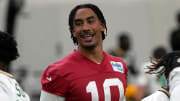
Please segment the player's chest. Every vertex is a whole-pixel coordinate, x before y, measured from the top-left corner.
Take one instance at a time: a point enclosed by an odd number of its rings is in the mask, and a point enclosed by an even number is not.
[[[87,75],[74,80],[70,83],[70,97],[71,95],[70,99],[74,99],[73,98],[83,101],[116,101],[120,101],[120,99],[124,99],[124,92],[126,85],[126,80],[124,75],[120,73],[114,72],[109,72],[105,73],[99,73],[92,75]]]

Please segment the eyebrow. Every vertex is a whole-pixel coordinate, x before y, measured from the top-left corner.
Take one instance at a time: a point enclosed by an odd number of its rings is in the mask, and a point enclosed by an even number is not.
[[[96,17],[92,16],[90,16],[86,18],[87,20],[94,19]],[[82,19],[75,19],[74,22],[82,21]]]
[[[75,19],[74,22],[76,22],[83,21],[81,19]]]
[[[88,20],[96,18],[93,16],[91,16],[86,19]]]

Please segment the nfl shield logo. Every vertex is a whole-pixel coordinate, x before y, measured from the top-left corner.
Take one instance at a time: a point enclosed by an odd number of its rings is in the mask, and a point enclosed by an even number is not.
[[[113,70],[119,72],[124,73],[123,64],[121,62],[117,62],[111,61],[111,64],[113,68]]]

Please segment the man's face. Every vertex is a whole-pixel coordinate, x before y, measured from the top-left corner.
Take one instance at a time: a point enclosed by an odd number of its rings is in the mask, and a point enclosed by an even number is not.
[[[93,48],[99,45],[102,45],[102,31],[103,33],[105,29],[104,26],[98,18],[96,14],[95,15],[94,11],[89,8],[82,8],[78,10],[77,9],[73,23],[73,36],[77,38],[78,42],[78,46],[84,48]]]

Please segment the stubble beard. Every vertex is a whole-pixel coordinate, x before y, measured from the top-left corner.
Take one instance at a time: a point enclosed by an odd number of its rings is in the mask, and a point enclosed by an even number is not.
[[[97,42],[90,44],[89,46],[88,42],[86,46],[86,43],[80,43],[82,44],[79,43],[81,47],[85,49],[92,50],[97,46]],[[95,33],[88,31],[84,31],[83,33],[82,31],[80,37],[83,38],[87,36],[95,37]]]
[[[87,45],[81,44],[81,47],[87,50],[92,50],[96,48],[97,44],[95,43],[91,45]]]

